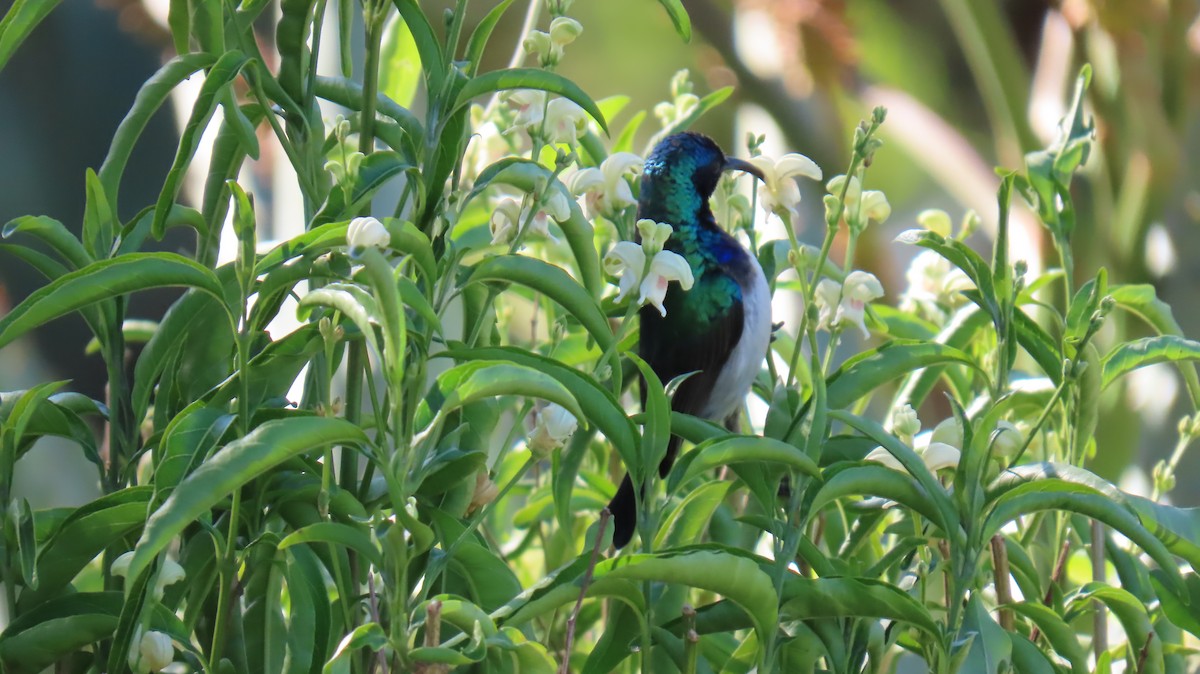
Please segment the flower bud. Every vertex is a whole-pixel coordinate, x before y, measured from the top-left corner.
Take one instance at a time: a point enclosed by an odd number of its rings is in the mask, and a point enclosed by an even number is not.
[[[1009,458],[1014,456],[1024,444],[1024,439],[1019,429],[1013,424],[1007,421],[999,420],[991,438],[994,457],[1002,457]]]
[[[171,638],[167,634],[156,631],[150,631],[143,633],[139,630],[132,639],[128,660],[131,669],[140,674],[159,671],[172,663],[174,655],[174,649]]]
[[[951,234],[952,224],[949,216],[945,211],[938,209],[927,209],[918,214],[916,220],[920,226],[947,239]]]
[[[467,509],[468,515],[480,508],[494,501],[500,491],[497,486],[489,477],[486,469],[481,469],[476,474],[475,485],[472,497]]]
[[[528,440],[528,445],[534,453],[543,454],[562,446],[574,433],[578,424],[576,418],[564,408],[551,402],[545,407],[536,412],[536,421],[534,430]]]
[[[649,219],[640,219],[637,223],[637,228],[642,239],[642,245],[647,255],[652,256],[662,250],[673,230],[669,224],[659,223]]]
[[[907,444],[911,445],[913,437],[920,432],[921,424],[917,412],[909,405],[907,404],[893,411],[892,420],[893,432]]]
[[[390,242],[390,234],[386,228],[378,219],[371,217],[361,217],[352,219],[347,229],[347,243],[352,252],[361,250],[367,247],[386,248]]]
[[[559,16],[551,22],[549,33],[550,40],[555,44],[561,47],[571,43],[582,33],[583,27],[578,21],[564,16]]]

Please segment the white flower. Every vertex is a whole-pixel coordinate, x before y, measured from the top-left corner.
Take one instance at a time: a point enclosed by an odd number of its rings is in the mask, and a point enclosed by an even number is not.
[[[490,478],[486,469],[481,469],[476,474],[475,485],[471,499],[466,511],[468,515],[480,508],[492,502],[498,496],[499,490],[496,484]]]
[[[818,326],[827,329],[848,324],[857,325],[866,340],[870,335],[865,325],[865,304],[884,296],[881,284],[875,276],[869,273],[856,270],[847,275],[845,282],[840,285],[830,279],[822,279],[816,289],[815,299],[819,312]]]
[[[352,219],[347,228],[347,244],[352,251],[362,250],[368,247],[375,247],[381,249],[386,248],[390,242],[390,234],[386,228],[378,219],[371,217],[360,217]]]
[[[619,292],[615,301],[621,302],[635,285],[639,286],[639,305],[650,304],[657,308],[663,317],[667,313],[662,303],[670,282],[677,281],[684,290],[689,290],[694,282],[692,270],[684,258],[671,251],[659,250],[653,254],[648,269],[646,265],[647,252],[645,239],[642,246],[628,241],[618,242],[605,256],[603,262],[605,270],[609,275],[619,277]],[[649,238],[651,243],[659,237],[655,234]]]
[[[505,244],[511,242],[521,230],[529,216],[529,206],[522,209],[519,203],[511,198],[504,198],[497,204],[490,221],[490,228],[493,244]],[[530,231],[539,234],[555,242],[558,240],[549,232],[549,224],[551,217],[557,222],[562,222],[570,218],[570,204],[565,194],[558,190],[552,190],[542,205],[533,216],[529,225]]]
[[[974,289],[974,284],[964,272],[933,250],[924,250],[913,258],[905,274],[908,286],[902,299],[902,307],[910,310],[924,304],[954,308],[967,301],[962,292]]]
[[[535,127],[541,124],[546,104],[546,95],[544,91],[524,89],[513,91],[506,96],[507,103],[515,108],[517,113],[513,123],[513,129]]]
[[[827,183],[828,193],[836,198],[840,195],[844,185],[846,192],[844,200],[846,221],[860,230],[865,228],[870,222],[882,223],[890,216],[891,208],[884,192],[869,190],[864,192],[857,177],[851,176],[847,185],[847,175],[837,175]]]
[[[628,206],[637,203],[625,175],[639,173],[645,160],[633,153],[619,152],[610,156],[601,163],[599,167],[586,168],[575,172],[568,181],[570,191],[577,197],[586,195],[584,202],[589,218],[599,215],[611,218]]]
[[[831,329],[837,314],[837,309],[841,296],[841,285],[832,279],[822,278],[815,289],[815,302],[819,311],[818,318],[818,328]]]
[[[549,33],[551,41],[556,45],[562,47],[575,41],[583,31],[582,25],[577,21],[568,17],[562,16],[558,16],[551,23]]]
[[[140,674],[159,671],[172,663],[174,655],[174,648],[171,638],[167,634],[156,631],[148,631],[143,633],[139,627],[133,638],[128,656],[129,667]]]
[[[951,418],[940,423],[933,432],[921,433],[914,438],[912,444],[914,450],[921,458],[926,467],[932,472],[957,466],[961,458],[961,430],[956,419]],[[863,460],[879,463],[889,468],[903,472],[907,472],[899,461],[884,447],[875,447]],[[954,438],[948,437],[956,432],[959,436],[956,443],[946,441]]]
[[[615,301],[621,302],[632,288],[638,285],[645,268],[645,253],[642,247],[632,241],[622,241],[615,244],[608,252],[603,259],[603,265],[606,273],[619,278],[618,285],[619,291]]]
[[[666,310],[662,303],[664,299],[670,281],[677,281],[684,290],[689,290],[693,285],[694,279],[691,267],[683,257],[670,251],[663,250],[656,253],[651,262],[650,268],[642,282],[639,289],[639,303],[644,304],[649,303],[656,307],[662,316],[666,316]]]
[[[152,595],[156,601],[162,598],[165,588],[186,578],[186,573],[182,566],[168,558],[164,558],[156,582]],[[119,556],[111,563],[110,572],[113,576],[124,577],[128,574],[129,567],[135,551],[129,551]]]
[[[892,427],[893,431],[898,437],[907,442],[911,443],[913,437],[921,430],[921,424],[917,412],[909,405],[907,404],[893,411],[892,418]]]
[[[756,166],[763,174],[765,186],[759,192],[758,198],[763,211],[769,214],[776,213],[783,217],[789,213],[795,215],[802,196],[794,177],[806,177],[818,181],[822,179],[822,171],[812,160],[803,155],[792,153],[783,156],[777,161],[765,156],[751,158],[749,162]]]
[[[543,408],[536,412],[536,419],[534,429],[528,440],[528,446],[534,453],[545,453],[555,448],[563,446],[576,430],[578,423],[574,415],[561,406],[554,403],[550,403]]]
[[[572,146],[583,133],[586,125],[587,114],[579,105],[565,98],[555,98],[548,103],[544,123],[544,130],[545,140],[549,143],[566,143]]]
[[[997,424],[993,438],[993,457],[1000,457],[1009,458],[1014,456],[1024,443],[1024,437],[1020,430],[1014,424],[1001,419]]]
[[[951,235],[952,227],[951,219],[945,211],[938,209],[927,209],[920,212],[916,218],[917,222],[924,228],[938,234],[943,237],[948,237]]]

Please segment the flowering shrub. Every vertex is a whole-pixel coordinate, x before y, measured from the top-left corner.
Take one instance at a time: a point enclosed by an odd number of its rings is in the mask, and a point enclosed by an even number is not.
[[[1197,634],[1200,532],[1195,513],[1125,493],[1081,467],[1093,446],[1100,396],[1118,378],[1151,362],[1178,361],[1194,401],[1200,384],[1190,363],[1200,353],[1148,286],[1110,284],[1105,272],[1078,284],[1068,263],[1074,214],[1070,183],[1094,141],[1081,101],[1090,76],[1083,72],[1058,140],[1002,179],[998,233],[988,260],[965,242],[976,218],[926,210],[895,244],[921,247],[900,290],[855,266],[859,237],[894,215],[883,192],[866,189],[886,112],[879,108],[856,131],[845,171],[825,183],[823,240],[818,248],[797,240],[801,180],[822,181],[826,172],[801,154],[748,159],[765,177],[756,189],[730,178],[718,191],[724,226],[754,250],[778,299],[802,306],[797,323],[780,326],[751,393],[767,412],[727,428],[670,410],[673,389],[635,355],[638,307],[662,305],[671,282],[686,292],[695,281],[686,259],[665,248],[673,226],[637,217],[637,123],[617,130],[587,93],[554,71],[583,29],[560,0],[518,46],[537,66],[479,72],[482,51],[509,2],[498,4],[468,36],[460,6],[440,38],[415,0],[364,1],[367,66],[363,82],[314,72],[324,3],[285,1],[275,30],[280,66],[272,73],[251,29],[268,3],[172,3],[171,26],[179,54],[146,83],[98,171],[87,173],[88,207],[79,239],[51,217],[22,216],[3,229],[24,244],[3,249],[45,275],[45,285],[0,320],[0,347],[69,311],[83,314],[109,371],[109,399],[89,400],[56,381],[4,394],[0,406],[0,498],[5,535],[0,562],[7,622],[0,636],[0,664],[6,672],[73,671],[340,672],[893,671],[906,656],[937,672],[1108,671],[1120,659],[1140,673],[1182,668],[1181,629]],[[117,218],[116,195],[140,130],[177,84],[195,74],[204,80],[159,199],[127,222]],[[13,495],[13,465],[48,434],[72,440],[95,464],[105,495],[72,511],[35,511]],[[259,241],[252,192],[237,176],[267,127],[295,168],[307,228],[287,241]],[[1008,213],[1015,198],[1029,202],[1057,245],[1064,267],[1035,277],[1008,254]],[[426,109],[381,94],[380,57],[386,25],[407,26],[409,61],[419,61]],[[605,507],[625,469],[644,485],[639,544],[616,554]],[[144,331],[126,315],[127,294],[166,285],[185,288],[126,372],[127,347]],[[653,114],[663,125],[651,143],[687,127],[722,99],[698,96],[683,73]],[[179,184],[217,107],[223,112],[198,208],[180,202]],[[1157,336],[1107,345],[1097,333],[1116,311],[1140,317]],[[195,255],[139,252],[143,241],[173,226],[196,230]],[[692,445],[661,480],[654,469],[674,433]],[[277,338],[266,331],[295,296],[301,326]],[[754,205],[788,232],[785,241],[758,241]],[[18,2],[5,20],[18,42],[38,21]],[[1079,618],[1110,612],[1124,632],[1116,643]],[[1094,561],[1091,581],[1063,573],[1069,556],[1085,549]],[[233,262],[216,263],[224,226],[238,238]],[[348,108],[347,117],[323,121],[317,98]],[[688,17],[677,1],[662,2],[685,35]],[[105,439],[93,438],[85,417],[103,421]],[[382,187],[398,187],[398,202],[384,206]],[[1170,469],[1161,469],[1157,491],[1170,490]],[[1189,418],[1181,448],[1198,432]]]

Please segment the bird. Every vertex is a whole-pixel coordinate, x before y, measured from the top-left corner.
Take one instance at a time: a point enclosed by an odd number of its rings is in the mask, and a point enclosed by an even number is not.
[[[763,173],[751,162],[725,155],[715,141],[699,133],[683,132],[662,139],[644,161],[636,217],[670,225],[674,229],[663,248],[683,256],[691,269],[695,283],[689,291],[671,283],[663,302],[665,316],[652,306],[643,306],[639,312],[640,332],[638,353],[663,383],[692,372],[675,391],[672,410],[719,422],[735,418],[766,356],[772,328],[769,286],[757,258],[718,224],[708,202],[725,171],[742,171],[765,181]],[[614,521],[613,545],[620,550],[631,540],[637,521],[637,501],[630,476],[627,472],[608,508]],[[678,453],[682,438],[673,435],[658,470],[661,477],[666,477]],[[642,384],[643,407],[646,397],[644,380]]]

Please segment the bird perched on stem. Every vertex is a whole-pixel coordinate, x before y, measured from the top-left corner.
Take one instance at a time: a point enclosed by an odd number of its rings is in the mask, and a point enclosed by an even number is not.
[[[637,217],[671,225],[673,230],[664,248],[682,256],[690,266],[695,283],[689,291],[671,284],[663,301],[664,316],[652,305],[640,309],[640,354],[663,383],[690,372],[672,397],[672,410],[722,422],[737,412],[760,369],[768,347],[772,326],[769,288],[757,259],[717,224],[708,202],[725,170],[740,170],[764,180],[763,173],[750,162],[726,156],[714,141],[703,135],[688,132],[668,136],[653,149],[643,167]],[[637,498],[628,472],[609,506],[614,522],[613,545],[623,548],[632,537],[637,521]],[[658,473],[665,478],[676,457],[682,439],[672,435]]]

